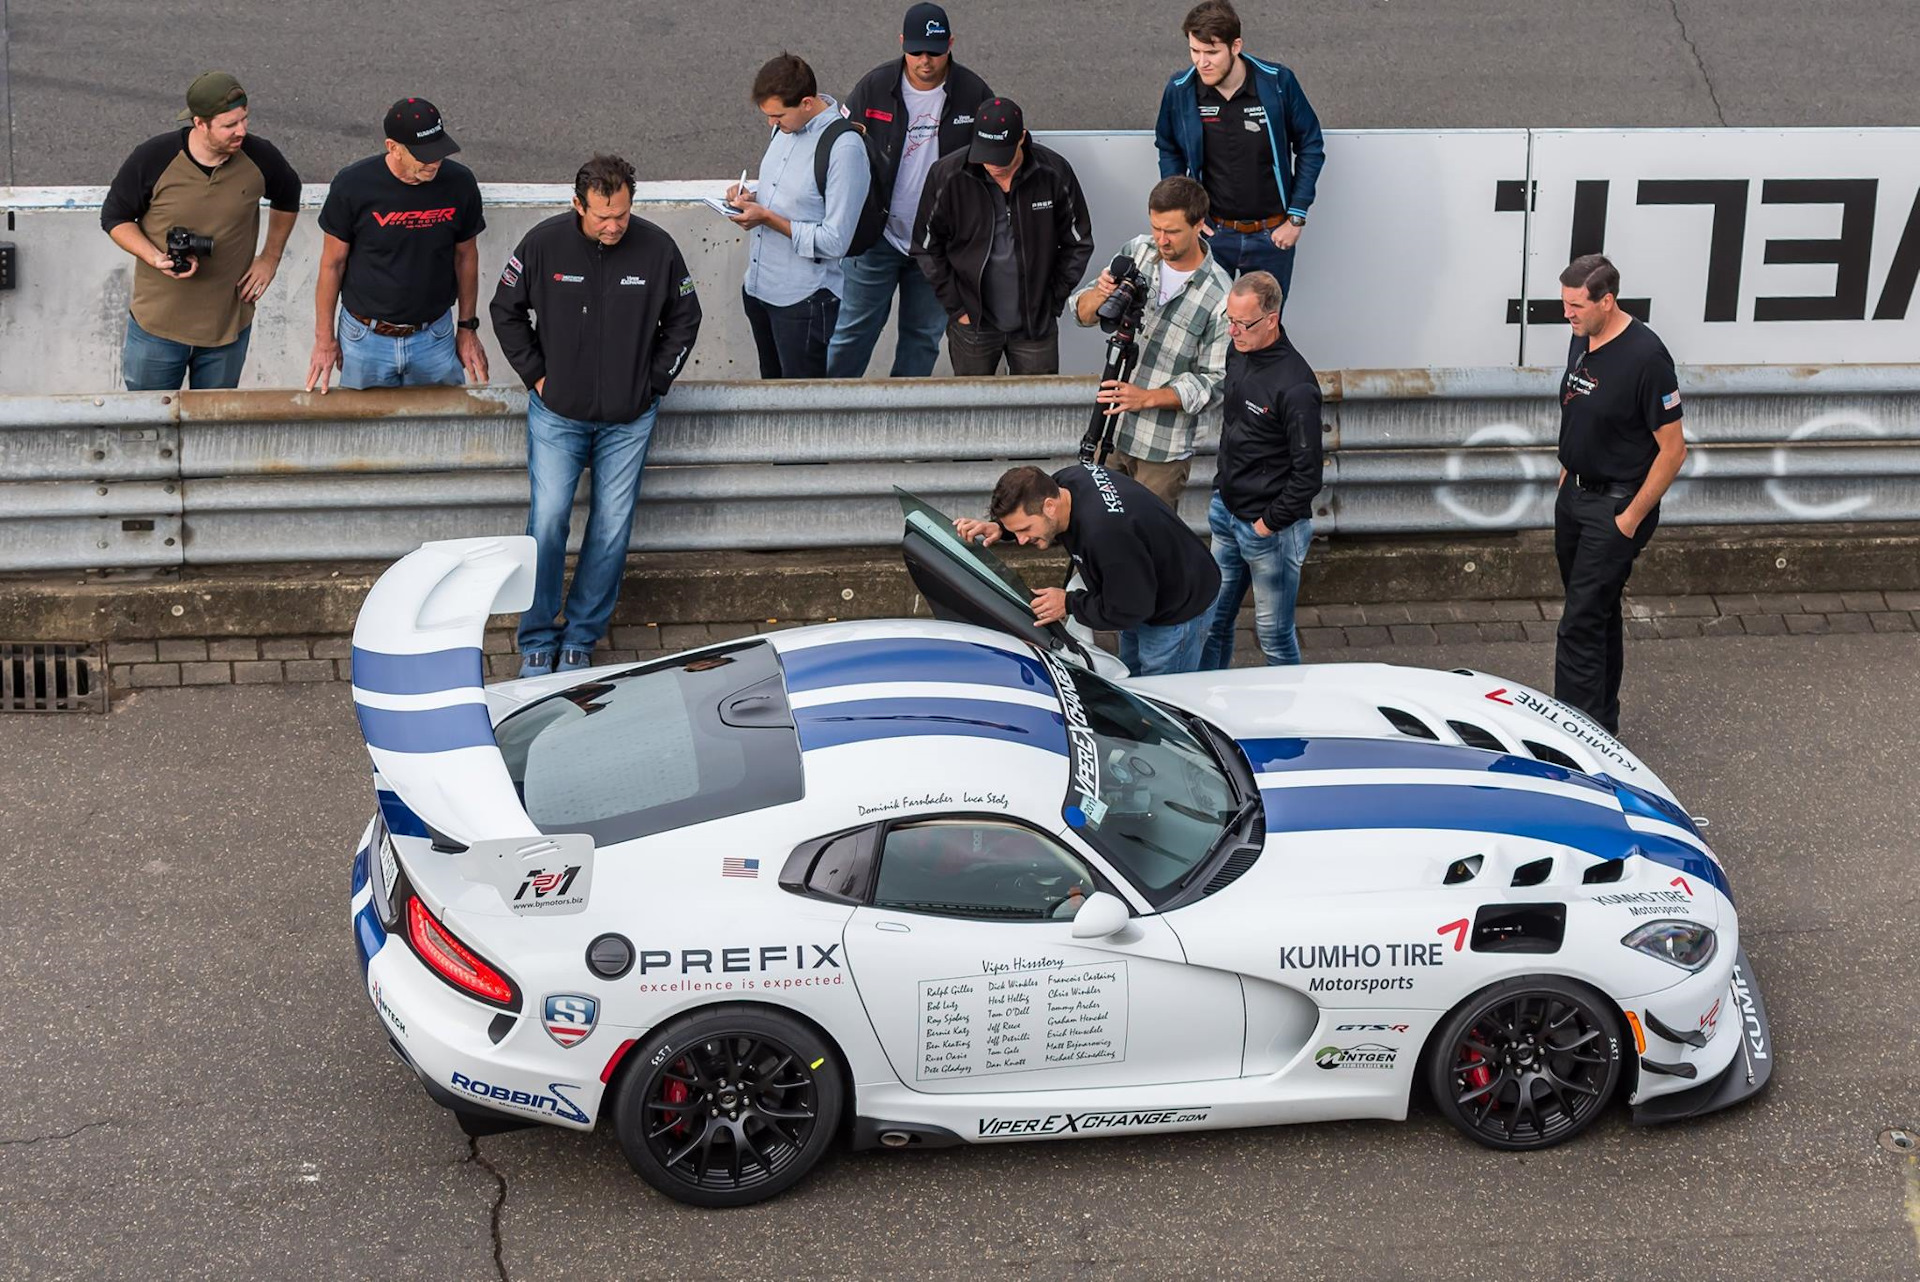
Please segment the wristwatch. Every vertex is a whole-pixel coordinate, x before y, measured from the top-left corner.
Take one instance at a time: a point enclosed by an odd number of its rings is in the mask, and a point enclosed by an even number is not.
[[[474,317],[457,321],[457,327],[464,330],[473,331],[477,332],[480,324],[479,317]]]
[[[1288,220],[1294,227],[1305,227],[1307,220],[1305,215],[1295,214],[1289,214]]]

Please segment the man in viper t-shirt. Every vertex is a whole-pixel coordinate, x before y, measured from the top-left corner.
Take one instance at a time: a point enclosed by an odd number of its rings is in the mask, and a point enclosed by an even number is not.
[[[335,176],[319,218],[324,240],[315,293],[315,337],[306,389],[326,393],[331,372],[339,368],[341,388],[362,388],[487,382],[488,368],[477,317],[478,235],[485,227],[480,192],[471,170],[447,158],[459,151],[435,105],[421,97],[397,100],[385,116],[385,153],[350,164]]]

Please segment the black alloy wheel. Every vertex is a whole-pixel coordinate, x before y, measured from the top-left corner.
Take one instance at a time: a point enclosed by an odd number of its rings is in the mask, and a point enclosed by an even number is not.
[[[1454,1011],[1437,1031],[1427,1065],[1428,1085],[1436,1103],[1456,1127],[1481,1144],[1500,1150],[1534,1150],[1571,1140],[1593,1122],[1610,1102],[1621,1075],[1619,1022],[1609,1004],[1585,986],[1549,976],[1508,980],[1482,991]]]
[[[704,1207],[739,1207],[773,1197],[799,1181],[819,1160],[838,1129],[845,1091],[832,1049],[804,1023],[774,1011],[723,1005],[669,1023],[630,1052],[634,1061],[615,1106],[615,1128],[624,1153],[635,1170],[655,1188],[676,1200]]]

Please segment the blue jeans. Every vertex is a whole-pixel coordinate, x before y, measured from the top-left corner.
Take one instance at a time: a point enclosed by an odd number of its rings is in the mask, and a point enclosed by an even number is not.
[[[808,297],[790,305],[771,305],[743,292],[744,308],[755,343],[762,379],[822,378],[826,376],[828,344],[836,329],[840,301],[824,286]]]
[[[1231,515],[1217,490],[1212,495],[1209,511],[1212,553],[1221,572],[1221,588],[1212,609],[1210,627],[1200,667],[1206,671],[1231,667],[1237,617],[1250,583],[1255,595],[1255,635],[1269,665],[1299,664],[1301,660],[1295,624],[1295,610],[1302,566],[1312,540],[1312,518],[1303,518],[1264,538],[1255,533],[1253,524]]]
[[[194,346],[155,336],[142,328],[129,313],[122,357],[123,377],[128,391],[179,391],[190,372],[193,389],[230,389],[238,387],[250,340],[250,325],[230,343],[211,347]]]
[[[864,254],[845,259],[843,292],[838,321],[829,346],[826,376],[834,378],[862,378],[879,336],[887,322],[897,288],[899,298],[899,328],[890,377],[928,377],[938,358],[941,337],[947,323],[947,314],[926,277],[914,260],[883,238]]]
[[[1272,242],[1270,230],[1246,234],[1216,225],[1208,244],[1216,260],[1229,277],[1236,278],[1251,271],[1262,270],[1270,272],[1278,279],[1283,291],[1283,305],[1289,293],[1295,250],[1281,250]]]
[[[1161,626],[1145,625],[1119,633],[1119,657],[1134,677],[1141,677],[1185,673],[1199,670],[1207,635],[1208,613],[1203,612],[1185,623]]]
[[[451,310],[421,331],[404,337],[380,336],[344,310],[338,314],[338,335],[342,356],[340,387],[354,389],[427,385],[463,385],[466,376],[456,351],[454,318]]]
[[[518,637],[521,653],[552,653],[558,649],[592,650],[605,633],[620,591],[641,476],[660,403],[658,396],[638,419],[629,423],[602,423],[570,419],[554,413],[529,390],[528,453],[531,501],[526,532],[538,543],[534,600],[522,617]],[[581,472],[590,465],[592,475],[589,511],[571,588],[564,598],[565,629],[559,625],[565,555],[574,500]]]

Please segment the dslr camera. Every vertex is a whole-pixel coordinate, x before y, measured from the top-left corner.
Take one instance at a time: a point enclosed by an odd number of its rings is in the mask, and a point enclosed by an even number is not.
[[[172,270],[177,273],[183,273],[192,269],[194,258],[207,258],[213,253],[214,243],[211,237],[200,235],[184,227],[174,225],[166,233],[165,248],[170,257]]]
[[[1134,260],[1129,255],[1116,255],[1107,271],[1116,281],[1114,292],[1099,306],[1096,315],[1103,332],[1111,334],[1124,329],[1129,332],[1136,330],[1144,308],[1147,283]]]

